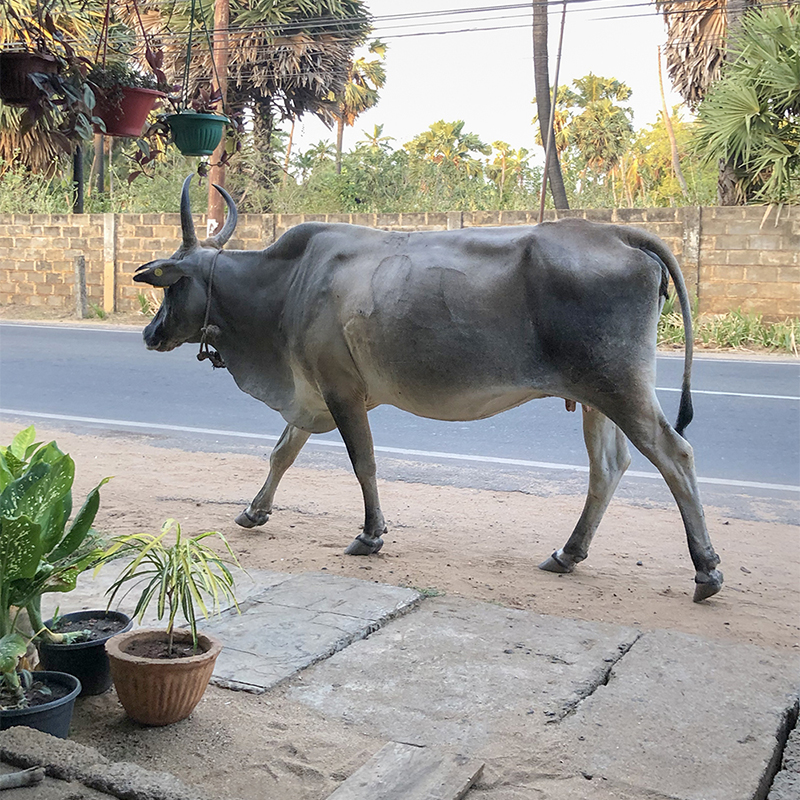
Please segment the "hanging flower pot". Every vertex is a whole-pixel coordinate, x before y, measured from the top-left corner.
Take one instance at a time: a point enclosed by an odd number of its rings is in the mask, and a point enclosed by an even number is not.
[[[159,101],[166,96],[163,92],[145,88],[119,86],[112,90],[101,93],[97,92],[94,114],[104,121],[106,135],[121,137],[137,137],[141,136],[148,115]],[[96,128],[96,132],[101,132]]]
[[[208,156],[212,154],[217,146],[221,141],[224,127],[229,121],[228,117],[221,115],[206,113],[200,113],[188,110],[175,114],[168,115],[165,120],[171,132],[174,143],[184,156]]]
[[[26,105],[36,100],[43,94],[30,78],[31,73],[55,74],[58,70],[58,60],[50,54],[38,52],[25,52],[10,51],[0,53],[0,97],[6,105]]]

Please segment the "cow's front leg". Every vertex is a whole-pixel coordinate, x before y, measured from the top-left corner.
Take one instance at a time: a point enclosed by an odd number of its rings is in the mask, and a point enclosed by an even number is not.
[[[272,510],[274,495],[280,481],[288,468],[292,465],[303,446],[311,434],[292,425],[287,425],[270,456],[270,470],[265,483],[248,507],[236,517],[236,524],[246,528],[251,528],[265,524],[268,520]]]
[[[339,395],[327,395],[326,402],[343,439],[355,473],[361,487],[365,506],[365,520],[363,530],[346,549],[345,553],[351,555],[367,555],[378,552],[383,545],[382,535],[387,530],[379,502],[373,442],[369,426],[365,398],[361,397],[350,399],[346,399]]]
[[[624,434],[610,419],[595,409],[583,405],[583,426],[584,438],[590,462],[589,489],[582,514],[566,544],[541,564],[539,569],[561,573],[571,572],[575,565],[587,557],[590,544],[612,496],[631,460]]]

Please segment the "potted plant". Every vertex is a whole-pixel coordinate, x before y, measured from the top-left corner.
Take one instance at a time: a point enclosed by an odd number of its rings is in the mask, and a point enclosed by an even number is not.
[[[122,62],[110,62],[103,65],[97,64],[88,73],[87,80],[91,86],[96,98],[94,113],[103,123],[106,135],[124,137],[139,137],[142,133],[148,115],[159,101],[167,95],[162,89],[166,87],[155,78]]]
[[[224,128],[230,121],[227,116],[216,113],[215,108],[221,99],[220,91],[199,87],[189,107],[166,116],[164,121],[171,133],[173,142],[184,156],[208,156],[212,154],[221,141]]]
[[[197,631],[197,611],[207,618],[213,613],[219,613],[221,599],[230,601],[238,608],[234,591],[234,580],[228,565],[241,568],[225,537],[220,532],[208,532],[192,537],[183,536],[179,523],[171,519],[165,522],[159,535],[140,533],[118,538],[104,556],[104,561],[124,557],[133,558],[109,589],[111,603],[120,590],[130,583],[143,585],[133,614],[140,622],[151,603],[155,600],[158,619],[167,618],[167,629],[142,628],[117,635],[105,644],[118,697],[129,717],[145,725],[162,726],[185,719],[194,709],[204,694],[222,646],[217,638]],[[217,537],[223,544],[227,557],[221,555],[203,542],[210,537]],[[175,630],[175,622],[179,611],[189,630]],[[207,606],[203,594],[211,599],[211,611]],[[174,529],[174,540],[166,541]]]
[[[19,433],[8,447],[0,447],[0,728],[23,723],[65,738],[67,734],[72,705],[81,687],[79,679],[56,670],[28,673],[25,662],[33,637],[22,635],[21,612],[26,610],[34,636],[69,643],[80,634],[54,634],[43,625],[41,618],[41,596],[47,592],[65,592],[73,589],[80,573],[98,562],[103,550],[91,528],[99,503],[99,490],[107,478],[92,491],[68,527],[72,506],[72,486],[74,478],[74,462],[52,442],[46,445],[35,442],[35,431],[33,425]]]
[[[42,51],[18,50],[4,50],[0,55],[0,98],[5,104],[13,106],[27,106],[41,97],[42,92],[30,77],[34,74],[54,75],[58,72],[59,62],[52,54]]]

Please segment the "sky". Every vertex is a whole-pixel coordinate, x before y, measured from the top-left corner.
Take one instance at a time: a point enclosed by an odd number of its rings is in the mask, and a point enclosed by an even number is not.
[[[465,130],[479,135],[485,143],[503,139],[515,148],[524,147],[544,156],[534,139],[533,72],[530,3],[495,0],[365,0],[375,20],[375,34],[388,44],[386,60],[387,81],[377,106],[361,115],[345,132],[344,149],[348,150],[377,124],[384,124],[384,134],[395,138],[391,145],[396,149],[438,120],[465,120]],[[562,85],[590,73],[623,81],[634,91],[628,104],[634,109],[634,127],[638,129],[655,122],[661,105],[658,82],[658,47],[666,41],[663,19],[645,0],[569,0],[559,81]],[[296,141],[299,150],[324,138],[334,142],[336,133],[308,114],[297,124]],[[550,77],[553,82],[561,17],[561,3],[550,1],[549,26]],[[672,91],[664,68],[664,82],[668,105],[680,103],[680,97]],[[454,33],[419,35],[424,31],[458,30]],[[445,15],[429,14],[435,11],[462,11]],[[503,27],[507,30],[469,30]],[[422,12],[430,16],[409,18]]]

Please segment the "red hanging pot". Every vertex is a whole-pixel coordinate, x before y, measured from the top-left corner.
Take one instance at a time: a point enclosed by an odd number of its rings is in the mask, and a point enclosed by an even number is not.
[[[166,96],[163,92],[144,88],[119,86],[102,92],[96,91],[96,104],[93,114],[104,121],[106,135],[122,137],[140,137],[148,115],[159,101]],[[95,132],[102,132],[96,127]]]
[[[53,56],[46,53],[8,51],[0,53],[0,97],[6,105],[27,105],[31,102],[37,100],[42,94],[41,90],[36,86],[30,78],[30,74],[35,73],[55,74],[58,70],[58,60]]]

